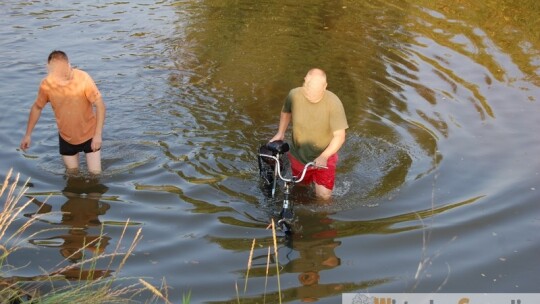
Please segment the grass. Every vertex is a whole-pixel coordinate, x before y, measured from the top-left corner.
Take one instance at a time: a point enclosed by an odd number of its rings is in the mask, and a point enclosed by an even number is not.
[[[270,224],[267,229],[271,228],[272,232],[273,247],[273,251],[275,260],[276,273],[278,294],[278,303],[282,304],[282,298],[280,278],[280,269],[278,252],[277,239],[276,228],[274,220],[272,219]],[[253,255],[256,243],[256,239],[253,239],[252,244],[249,255],[245,279],[243,295],[245,296],[247,291],[248,286],[249,276],[253,260]],[[266,303],[266,296],[268,284],[269,271],[271,262],[272,250],[271,246],[268,247],[266,264],[265,281],[265,288],[263,296],[263,303]],[[241,300],[238,289],[238,285],[236,284],[236,288],[237,302],[238,304],[242,303]],[[271,303],[275,303],[272,300]]]
[[[173,303],[169,300],[167,287],[165,279],[158,288],[142,278],[123,278],[118,275],[139,242],[142,238],[142,228],[138,229],[125,252],[121,252],[122,244],[126,237],[129,220],[125,224],[117,244],[112,253],[107,253],[99,248],[104,236],[103,225],[99,237],[86,244],[57,265],[55,270],[49,271],[43,270],[43,274],[27,277],[14,276],[9,274],[21,270],[9,265],[8,259],[16,259],[17,253],[20,249],[29,247],[29,240],[42,233],[63,228],[52,228],[30,233],[29,228],[45,214],[36,214],[29,218],[22,216],[24,211],[29,205],[33,205],[32,199],[25,200],[29,180],[19,187],[19,174],[13,177],[10,169],[0,189],[0,203],[4,203],[0,216],[0,303],[28,304],[41,303],[45,304],[70,303],[86,304],[115,303],[140,303],[139,297],[150,294],[149,298],[142,301],[146,303]],[[278,295],[278,302],[282,302],[276,228],[273,219],[268,228],[272,230],[273,246],[268,246],[265,282],[264,303],[266,303],[266,295],[272,255],[275,261]],[[253,239],[247,266],[243,295],[247,294],[249,275],[257,240]],[[78,254],[84,257],[77,263],[67,262],[68,266],[62,267],[58,266]],[[187,304],[191,303],[191,292],[182,295],[182,303]],[[86,249],[92,247],[96,248],[91,256],[84,256]],[[107,270],[99,270],[97,265],[104,262],[108,262]],[[240,293],[236,285],[237,302],[241,303]],[[274,303],[276,299],[267,301]]]
[[[138,228],[126,252],[121,252],[121,244],[126,236],[129,220],[125,225],[117,245],[112,253],[106,253],[102,250],[95,250],[93,256],[85,257],[78,263],[71,263],[67,266],[53,271],[46,271],[42,274],[31,277],[9,276],[14,272],[21,270],[9,265],[8,258],[16,258],[17,251],[24,247],[28,247],[29,240],[39,234],[53,229],[45,229],[32,234],[28,233],[28,228],[40,218],[39,214],[29,219],[21,216],[23,211],[32,203],[32,199],[22,202],[28,189],[28,180],[19,188],[19,174],[12,178],[12,169],[7,175],[0,189],[0,202],[5,202],[0,215],[0,303],[18,303],[23,304],[46,303],[76,303],[80,304],[91,303],[140,303],[135,297],[142,297],[144,293],[149,291],[151,295],[144,303],[171,303],[168,299],[167,286],[164,280],[159,288],[157,288],[141,278],[122,278],[117,275],[125,265],[129,256],[133,254],[135,248],[142,237],[142,229]],[[94,246],[99,248],[103,235],[103,226],[100,236],[73,254],[83,254],[88,246]],[[97,263],[108,262],[107,270],[96,270]],[[183,296],[183,304],[190,303],[191,293]],[[73,273],[77,274],[76,279],[72,278]],[[12,228],[19,224],[19,228]],[[20,225],[21,220],[25,221]]]

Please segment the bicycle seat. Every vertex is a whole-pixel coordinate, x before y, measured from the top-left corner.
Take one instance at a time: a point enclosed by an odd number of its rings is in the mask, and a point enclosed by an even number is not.
[[[266,144],[266,147],[271,151],[274,153],[279,153],[281,154],[289,151],[289,147],[288,143],[281,140],[277,140],[277,141],[270,142]]]

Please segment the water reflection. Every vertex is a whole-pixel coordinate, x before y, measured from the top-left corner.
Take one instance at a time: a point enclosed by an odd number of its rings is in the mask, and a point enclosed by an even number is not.
[[[293,300],[314,301],[338,295],[342,293],[368,289],[398,279],[394,277],[383,277],[375,279],[362,281],[353,281],[341,280],[335,283],[320,283],[332,270],[347,266],[342,264],[341,259],[336,252],[344,239],[363,235],[386,234],[397,234],[427,228],[425,221],[431,218],[460,207],[475,203],[484,196],[478,196],[462,201],[418,211],[396,215],[390,217],[359,221],[339,221],[332,218],[333,214],[304,208],[297,209],[297,232],[291,238],[287,237],[281,238],[278,263],[281,267],[280,276],[287,278],[291,275],[296,275],[296,286],[281,290],[285,300]],[[208,239],[218,244],[224,249],[245,252],[251,249],[251,241],[241,238],[222,238],[209,236]],[[249,273],[249,278],[266,278],[267,274],[266,264],[267,252],[263,249],[255,251],[252,268]],[[262,248],[272,247],[273,241],[270,236],[255,239]],[[277,297],[277,292],[266,292],[255,298],[242,298],[255,301]],[[227,224],[245,227],[254,227],[249,223],[236,220],[221,220]],[[269,275],[276,277],[275,267],[270,267]],[[275,256],[272,255],[272,263],[276,263]],[[246,273],[247,269],[243,269],[239,273]]]
[[[53,210],[53,205],[38,200],[34,197],[32,202],[40,208],[34,213],[24,215],[28,217],[37,216],[40,221],[44,221],[50,224],[66,227],[68,233],[45,238],[37,238],[29,240],[32,244],[40,246],[58,248],[61,256],[67,261],[76,265],[80,262],[103,253],[110,242],[111,238],[99,230],[91,229],[103,225],[99,218],[104,215],[111,206],[107,203],[101,201],[102,196],[108,191],[108,187],[100,183],[98,177],[92,177],[69,175],[62,193],[66,200],[60,207],[61,217],[60,221],[47,220],[47,216],[57,212]],[[109,275],[112,270],[104,269],[89,269],[83,270],[78,266],[66,268],[59,273],[68,279],[93,279]]]
[[[446,261],[454,272],[443,289],[450,292],[537,291],[535,275],[529,270],[538,248],[531,226],[539,222],[534,213],[538,190],[537,137],[532,130],[538,130],[539,42],[539,1],[494,0],[457,2],[420,0],[322,1],[287,3],[276,1],[228,0],[168,1],[145,4],[105,1],[96,6],[84,3],[0,2],[6,18],[0,18],[0,35],[6,42],[0,59],[7,70],[0,91],[17,102],[4,104],[0,124],[5,131],[23,123],[16,106],[33,98],[26,88],[33,86],[40,50],[64,43],[80,56],[79,63],[101,68],[95,72],[109,98],[112,116],[107,130],[113,141],[108,150],[109,185],[118,199],[138,208],[123,208],[120,217],[145,218],[145,240],[162,240],[160,244],[141,242],[141,251],[163,256],[162,264],[136,264],[129,275],[165,275],[180,299],[183,286],[193,286],[197,301],[235,298],[231,281],[245,273],[238,262],[238,252],[248,257],[252,237],[265,246],[272,244],[265,228],[274,207],[257,192],[256,147],[275,133],[277,115],[289,89],[301,84],[301,76],[309,67],[318,66],[328,71],[330,89],[344,101],[350,128],[338,171],[336,209],[298,210],[301,232],[291,243],[281,242],[279,262],[290,285],[282,284],[287,296],[322,299],[337,290],[369,288],[396,292],[404,290],[400,280],[416,270],[423,232],[435,226],[434,248],[457,234],[460,238],[444,254],[444,262],[433,262],[430,276],[418,290],[432,293],[446,277]],[[46,188],[62,189],[64,185],[50,178],[60,167],[49,167],[56,155],[47,156],[48,139],[32,159],[24,159],[9,149],[0,149],[1,165],[13,163]],[[65,252],[66,256],[82,245],[76,233],[87,239],[98,236],[96,222],[103,222],[103,211],[92,202],[90,221],[66,220],[69,231],[34,243],[62,250],[64,242],[73,242]],[[61,227],[63,219],[54,215],[69,198],[58,193],[47,203],[52,209],[40,219]],[[220,260],[221,271],[202,266],[196,270],[177,261],[181,259]],[[258,258],[253,283],[264,277],[265,248],[255,251]],[[11,132],[1,132],[0,137],[7,148],[13,146]],[[262,302],[263,288],[256,287],[254,301]],[[390,270],[359,263],[392,265]],[[54,138],[50,131],[43,129],[41,138]],[[178,236],[190,234],[194,238],[177,242]],[[310,255],[309,248],[321,253],[322,257]],[[427,220],[440,216],[434,224]]]
[[[299,212],[298,219],[306,228],[294,239],[289,242],[288,247],[292,250],[286,254],[282,249],[282,254],[285,254],[287,261],[282,265],[284,273],[292,273],[297,274],[298,282],[298,287],[286,290],[285,293],[289,299],[297,299],[310,302],[319,300],[319,299],[349,291],[361,288],[366,282],[359,283],[351,282],[329,283],[320,283],[321,278],[323,282],[329,281],[324,278],[326,272],[342,265],[341,262],[335,251],[337,247],[341,245],[340,241],[336,240],[337,230],[332,226],[333,221],[323,212],[315,214],[307,214]]]
[[[378,18],[379,14],[366,14],[361,11],[374,11],[373,5],[386,10],[384,3],[367,4],[362,2],[348,7],[347,3],[319,1],[310,12],[303,4],[262,3],[219,1],[204,1],[200,3],[186,3],[178,8],[178,15],[184,21],[188,15],[191,27],[178,27],[175,36],[168,40],[168,54],[174,64],[168,80],[175,102],[167,104],[168,110],[178,117],[186,112],[190,113],[190,132],[181,134],[200,150],[181,165],[166,166],[188,181],[206,180],[209,185],[219,190],[228,189],[223,184],[224,178],[245,170],[245,163],[252,163],[260,141],[268,140],[275,132],[280,109],[288,90],[302,84],[304,71],[313,66],[321,67],[328,72],[329,88],[342,99],[350,126],[338,170],[345,174],[344,180],[337,181],[338,193],[347,198],[349,206],[377,200],[403,185],[406,181],[426,175],[437,167],[443,156],[437,153],[439,137],[448,137],[448,124],[438,111],[418,110],[418,117],[411,117],[409,99],[417,96],[431,104],[437,104],[438,93],[423,84],[418,75],[420,68],[407,52],[409,37],[395,34],[402,31],[401,23],[407,17],[398,10],[388,10],[384,23]],[[307,19],[300,23],[291,16],[306,15]],[[244,199],[241,194],[233,190],[226,193]],[[178,143],[167,143],[168,150]],[[405,9],[409,9],[407,3],[399,3]],[[409,97],[411,87],[416,96]],[[291,51],[292,44],[300,49]],[[361,183],[365,187],[350,187]]]

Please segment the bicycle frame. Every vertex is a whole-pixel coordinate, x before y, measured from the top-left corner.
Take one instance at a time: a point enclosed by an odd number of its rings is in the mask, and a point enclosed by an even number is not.
[[[310,162],[305,165],[299,177],[293,176],[291,178],[287,178],[282,176],[280,164],[279,160],[282,155],[278,152],[275,156],[271,155],[263,154],[259,154],[259,156],[273,159],[275,161],[274,170],[274,177],[272,191],[272,198],[276,197],[275,196],[275,192],[277,183],[277,176],[284,182],[283,192],[284,196],[282,207],[280,214],[280,218],[278,221],[277,226],[283,231],[287,234],[292,234],[292,221],[294,216],[293,209],[293,203],[289,200],[289,196],[292,188],[296,183],[300,183],[304,178],[309,167],[317,167],[314,162]],[[325,168],[324,166],[319,168]]]
[[[325,168],[325,167],[316,166],[314,162],[309,162],[305,165],[301,174],[300,177],[297,177],[293,176],[290,178],[286,178],[282,176],[279,161],[280,156],[279,152],[276,156],[264,154],[259,154],[259,156],[273,159],[275,161],[274,170],[274,175],[284,181],[286,185],[300,183],[304,178],[308,168],[310,167],[314,167]],[[274,183],[272,191],[272,197],[274,197],[275,193],[275,188],[277,179],[274,179]]]

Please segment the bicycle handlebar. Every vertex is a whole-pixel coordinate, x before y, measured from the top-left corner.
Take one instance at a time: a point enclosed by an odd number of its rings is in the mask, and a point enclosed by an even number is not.
[[[316,162],[309,162],[305,165],[299,178],[293,176],[293,177],[289,179],[284,177],[281,175],[281,171],[279,163],[279,158],[275,156],[264,154],[258,154],[263,157],[271,158],[276,161],[277,166],[276,164],[277,171],[279,178],[285,182],[287,182],[300,183],[304,178],[308,168],[310,167],[314,167],[327,169],[327,167],[323,166],[319,166],[314,163]]]

